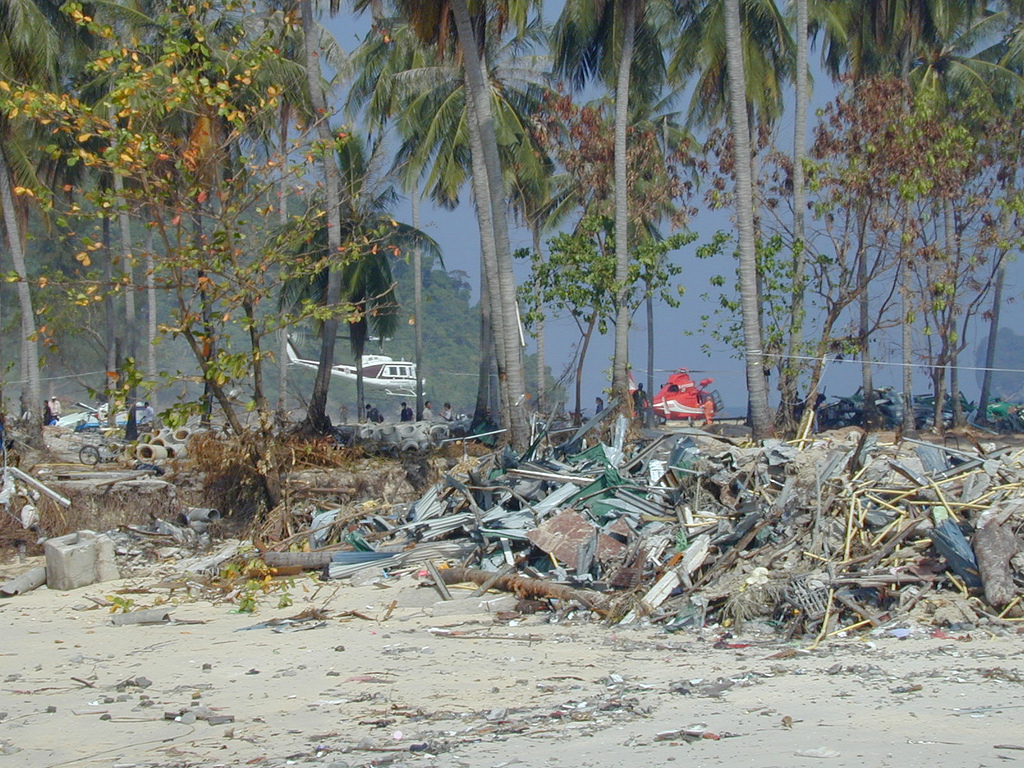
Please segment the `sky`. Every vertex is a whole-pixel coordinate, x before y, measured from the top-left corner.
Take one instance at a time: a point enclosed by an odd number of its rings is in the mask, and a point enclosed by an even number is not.
[[[718,231],[734,232],[730,211],[713,211],[702,208],[691,224],[699,239],[668,256],[683,268],[685,292],[678,310],[660,304],[655,310],[655,392],[671,372],[685,366],[698,378],[711,377],[724,402],[726,415],[743,415],[746,410],[746,386],[743,362],[733,350],[714,340],[701,326],[701,317],[714,311],[713,299],[703,299],[713,275],[734,275],[736,266],[728,254],[709,260],[696,259],[696,249]],[[479,233],[469,191],[456,211],[441,210],[425,202],[421,209],[421,227],[442,246],[446,269],[466,271],[475,286],[479,284],[480,264]],[[585,370],[582,401],[585,412],[593,412],[594,398],[609,386],[614,334],[592,339]],[[572,321],[553,317],[546,325],[547,362],[556,378],[571,366],[579,335]],[[895,363],[899,358],[899,329],[873,339],[878,350],[874,372],[876,386],[901,386],[902,372]],[[854,362],[833,362],[828,364],[823,384],[828,395],[851,395],[860,385],[860,366]],[[647,382],[647,321],[643,307],[635,317],[630,336],[630,354],[636,380]],[[344,14],[324,22],[347,52],[353,50],[368,27],[368,21]],[[1007,277],[1005,326],[1018,327],[1023,319],[1017,298],[1024,286],[1011,268]],[[814,124],[814,109],[824,106],[836,93],[823,72],[813,75],[816,85],[809,123]],[[988,324],[976,322],[972,327],[969,350],[962,357],[968,367],[975,359],[975,344],[985,344]],[[792,147],[793,117],[790,109],[780,123],[778,134],[783,149]],[[529,233],[511,224],[512,249],[533,247]],[[976,401],[979,389],[974,373],[965,370],[960,377],[968,398]],[[926,392],[929,387],[923,367],[914,368],[915,392]],[[411,221],[411,204],[404,200],[395,213]],[[548,2],[545,14],[552,18],[561,4]],[[564,383],[571,402],[574,382],[570,376]],[[522,281],[527,277],[525,265],[518,265],[517,277]],[[528,352],[536,349],[532,339],[528,341]],[[455,404],[457,409],[472,404]]]

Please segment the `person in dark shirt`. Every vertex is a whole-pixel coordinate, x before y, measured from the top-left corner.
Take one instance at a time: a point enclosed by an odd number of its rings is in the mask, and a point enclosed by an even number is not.
[[[648,425],[649,421],[648,415],[650,407],[650,403],[647,393],[644,389],[644,385],[641,381],[637,386],[633,393],[633,399],[635,415],[643,424]]]
[[[404,400],[401,404],[400,421],[405,422],[410,422],[414,420],[414,415],[412,410]]]

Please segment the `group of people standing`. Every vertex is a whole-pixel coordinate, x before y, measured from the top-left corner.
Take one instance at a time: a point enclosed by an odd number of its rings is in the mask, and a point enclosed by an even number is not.
[[[450,403],[445,402],[440,412],[435,415],[432,402],[428,400],[424,402],[422,421],[443,421],[450,422],[455,420],[455,415]],[[370,422],[381,423],[385,421],[385,417],[375,405],[368,402],[365,406],[365,419]],[[416,420],[413,408],[407,402],[401,401],[399,419],[403,422],[411,422]],[[346,406],[341,407],[341,419],[344,424],[348,419],[348,410]]]
[[[643,382],[637,384],[632,393],[633,407],[636,417],[645,424],[649,424],[651,417],[651,403],[647,393],[644,389]],[[599,414],[605,409],[605,403],[602,397],[598,396],[595,399],[595,415]]]
[[[429,421],[440,420],[450,422],[454,420],[454,414],[450,403],[444,402],[441,412],[435,416],[431,400],[425,400],[422,414],[422,420]],[[404,400],[401,404],[400,421],[405,422],[410,422],[415,420],[415,414],[412,408]]]
[[[422,421],[443,421],[450,422],[455,420],[455,415],[450,403],[445,402],[440,412],[435,415],[432,402],[428,400],[424,402]],[[375,405],[369,403],[365,404],[365,420],[375,423],[381,423],[385,421],[385,417]],[[411,422],[416,420],[413,408],[407,402],[401,401],[399,418],[400,422]],[[346,420],[346,409],[342,408],[342,420]]]

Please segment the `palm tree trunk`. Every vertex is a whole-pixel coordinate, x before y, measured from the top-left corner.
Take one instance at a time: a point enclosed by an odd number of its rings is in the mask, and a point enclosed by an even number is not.
[[[480,295],[481,317],[481,358],[479,372],[477,400],[474,418],[474,425],[489,417],[501,421],[501,414],[490,409],[490,380],[492,366],[496,366],[500,380],[504,369],[502,350],[497,339],[503,336],[504,317],[500,310],[498,295],[495,283],[497,276],[497,261],[491,216],[490,198],[486,186],[487,169],[483,162],[478,123],[475,117],[475,106],[473,100],[467,100],[468,125],[471,149],[471,179],[480,232],[481,266],[481,290]]]
[[[155,229],[149,228],[147,236],[146,272],[147,322],[147,344],[148,348],[147,371],[151,380],[156,381],[159,373],[157,365],[156,345],[157,329],[157,306],[154,247],[155,243]],[[155,401],[155,393],[150,395],[151,399]]]
[[[538,316],[535,324],[537,377],[537,395],[536,404],[538,411],[545,414],[547,405],[546,376],[546,344],[544,324],[543,304],[538,304],[537,311]],[[540,225],[534,220],[531,227],[534,249],[539,259],[543,260],[544,256],[542,249]]]
[[[12,176],[6,148],[0,145],[0,203],[3,207],[4,222],[14,269],[19,279],[17,289],[20,313],[21,377],[23,383],[21,390],[21,412],[30,414],[29,437],[34,442],[41,442],[42,398],[39,370],[39,356],[36,336],[35,317],[27,273],[22,230],[15,207]]]
[[[363,360],[362,349],[355,355],[356,377],[356,398],[357,413],[362,414],[366,411],[365,390],[365,386],[363,370]]]
[[[798,400],[799,372],[802,366],[797,362],[803,340],[805,273],[805,255],[804,230],[806,203],[805,177],[803,163],[806,156],[806,138],[807,106],[809,98],[807,41],[808,33],[808,0],[796,0],[796,78],[793,171],[793,257],[789,336],[787,343],[787,353],[780,372],[780,396],[779,422],[786,430],[793,424],[793,412]],[[805,407],[811,407],[810,402],[805,402]]]
[[[866,426],[873,427],[878,426],[878,415],[874,403],[873,390],[873,370],[869,334],[871,324],[870,307],[870,296],[868,288],[867,255],[863,251],[858,261],[858,282],[861,287],[861,291],[858,301],[858,332],[861,360],[862,388],[864,395],[864,412]]]
[[[496,262],[495,279],[491,281],[491,288],[496,294],[497,301],[493,302],[501,316],[501,324],[495,323],[496,345],[499,349],[499,386],[502,391],[502,402],[512,446],[522,451],[528,445],[530,434],[525,403],[525,386],[515,281],[509,240],[507,214],[499,154],[490,105],[489,75],[477,45],[466,0],[453,0],[452,7],[464,57],[468,100],[473,104],[470,123],[476,122],[479,129],[478,145],[485,168],[484,180],[491,210],[491,223]]]
[[[322,89],[318,46],[315,41],[316,31],[311,0],[299,0],[304,39],[306,76],[319,139],[323,144],[323,171],[327,213],[329,247],[332,258],[339,254],[342,247],[339,216],[340,206],[340,185],[339,172],[333,148],[334,144],[325,97]],[[306,429],[320,433],[326,432],[330,424],[326,411],[339,319],[331,312],[322,324],[322,341],[315,380],[307,410]],[[334,311],[338,306],[341,294],[341,277],[339,269],[329,268],[325,297],[325,305]]]
[[[487,420],[489,415],[490,401],[490,380],[494,349],[493,334],[491,322],[491,296],[486,272],[481,271],[480,286],[480,358],[478,370],[478,381],[477,394],[472,423],[474,428]],[[422,419],[422,408],[417,413],[417,419]]]
[[[414,293],[414,336],[415,340],[414,355],[416,370],[416,399],[415,412],[418,421],[422,418],[424,404],[423,381],[423,335],[422,322],[423,318],[422,303],[423,278],[422,273],[422,250],[418,243],[413,249]],[[420,194],[418,189],[414,189],[411,200],[412,206],[412,225],[415,230],[420,231]]]
[[[753,202],[750,150],[750,137],[746,114],[746,90],[739,8],[739,0],[725,0],[725,27],[731,127],[733,133],[736,182],[736,197],[740,255],[739,274],[747,386],[754,439],[764,439],[772,434],[771,415],[768,403],[758,310],[756,250],[754,237]]]
[[[618,399],[621,406],[628,409],[629,399],[628,375],[629,357],[628,341],[631,316],[627,302],[629,259],[629,201],[627,155],[627,139],[630,81],[637,17],[639,9],[637,0],[625,0],[623,7],[623,37],[619,60],[615,93],[614,152],[616,292],[615,297],[615,336],[611,385],[612,397]]]
[[[942,312],[946,318],[943,324],[945,332],[941,334],[943,360],[949,365],[949,379],[950,385],[948,396],[952,398],[954,415],[958,406],[958,388],[953,388],[953,383],[959,381],[956,369],[957,362],[955,345],[952,340],[952,335],[955,328],[955,319],[953,310],[951,306]],[[943,207],[945,242],[948,260],[955,264],[959,265],[959,237],[956,231],[953,210],[949,200],[943,200]],[[944,426],[942,412],[945,408],[936,403],[936,428],[940,434]],[[958,297],[954,295],[951,299],[951,305]]]
[[[646,300],[647,330],[647,374],[646,378],[647,392],[649,393],[654,392],[654,368],[655,346],[654,313],[654,303],[653,296],[649,293]],[[639,417],[646,420],[646,414],[638,413]]]
[[[471,180],[480,233],[481,265],[481,343],[488,345],[480,347],[482,356],[475,418],[484,419],[489,409],[490,398],[489,394],[491,367],[497,365],[499,380],[503,378],[504,366],[504,351],[499,341],[504,335],[504,316],[501,311],[499,293],[497,286],[498,263],[492,216],[492,207],[487,178],[488,170],[483,158],[482,138],[474,99],[468,98],[466,105],[468,118],[467,123],[471,152]],[[500,413],[491,412],[489,417],[501,421]]]

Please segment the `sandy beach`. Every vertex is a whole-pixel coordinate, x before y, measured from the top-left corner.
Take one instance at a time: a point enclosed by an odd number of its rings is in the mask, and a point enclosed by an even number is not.
[[[286,589],[292,605],[277,608],[282,592],[264,595],[255,613],[239,613],[235,604],[187,599],[158,573],[64,592],[44,588],[0,602],[3,646],[0,652],[0,763],[23,768],[70,766],[404,766],[598,766],[649,765],[678,761],[695,766],[934,766],[992,766],[1023,759],[1024,637],[1007,627],[982,627],[960,632],[906,624],[830,640],[811,650],[811,640],[784,642],[764,624],[733,636],[720,627],[670,634],[657,627],[618,628],[569,617],[556,624],[547,613],[513,619],[480,611],[478,599],[439,608],[440,596],[412,573],[358,586],[303,577]],[[97,604],[116,595],[133,610],[160,607],[170,613],[170,623],[115,625],[112,610]]]

